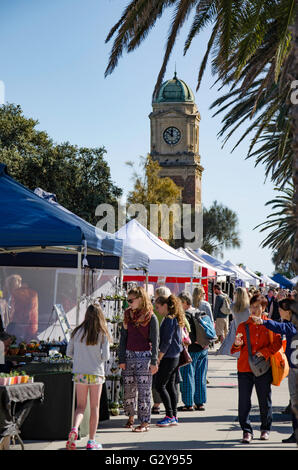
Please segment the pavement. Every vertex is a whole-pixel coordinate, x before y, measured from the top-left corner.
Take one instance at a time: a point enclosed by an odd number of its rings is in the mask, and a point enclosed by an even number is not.
[[[260,425],[258,404],[255,390],[253,391],[252,402],[251,420],[254,430],[254,440],[249,444],[240,443],[242,432],[238,423],[237,412],[238,391],[237,386],[237,360],[229,356],[218,356],[210,349],[209,354],[207,401],[205,411],[183,412],[178,412],[179,425],[165,428],[160,428],[155,425],[161,415],[153,415],[149,432],[139,433],[134,433],[124,427],[127,417],[123,414],[101,423],[96,438],[103,445],[103,449],[109,451],[148,451],[155,450],[159,451],[210,450],[298,450],[297,444],[284,444],[280,441],[292,434],[291,417],[282,413],[289,402],[287,379],[278,387],[272,385],[273,422],[269,441],[260,441]],[[24,441],[25,450],[64,450],[66,441]],[[77,441],[77,448],[82,451],[86,448],[87,437]],[[20,447],[18,446],[10,446],[11,451]]]

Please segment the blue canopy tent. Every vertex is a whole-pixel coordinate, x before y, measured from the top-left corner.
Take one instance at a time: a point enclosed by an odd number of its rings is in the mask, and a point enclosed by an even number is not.
[[[0,236],[0,266],[39,266],[72,267],[77,268],[78,280],[81,276],[82,260],[82,253],[90,266],[102,269],[106,268],[121,269],[123,256],[125,256],[125,265],[145,270],[149,263],[147,257],[132,248],[124,248],[122,240],[93,226],[61,206],[57,203],[50,202],[31,191],[9,176],[5,165],[0,164],[0,205],[1,209]],[[81,295],[78,290],[78,300]]]
[[[294,283],[287,278],[281,274],[277,273],[272,278],[275,282],[279,283],[282,288],[291,289],[293,289],[295,285]]]

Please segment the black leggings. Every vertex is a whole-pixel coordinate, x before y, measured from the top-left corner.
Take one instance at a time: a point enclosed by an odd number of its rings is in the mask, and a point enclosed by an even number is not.
[[[178,397],[177,392],[176,377],[178,366],[179,360],[179,356],[174,358],[163,358],[160,363],[158,371],[155,378],[155,387],[159,394],[165,407],[166,412],[166,416],[170,417],[177,416],[177,405]]]

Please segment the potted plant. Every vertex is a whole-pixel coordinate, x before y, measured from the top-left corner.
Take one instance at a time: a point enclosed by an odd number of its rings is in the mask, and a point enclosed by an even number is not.
[[[11,344],[9,347],[9,354],[10,356],[14,356],[18,355],[19,351],[19,347],[15,344]]]
[[[9,378],[9,374],[4,373],[0,373],[0,385],[4,386],[8,384]]]
[[[19,355],[24,356],[25,356],[26,352],[26,344],[25,342],[21,342],[19,345]]]
[[[114,416],[118,416],[120,414],[119,403],[117,402],[111,402],[110,407],[109,409],[113,417]]]

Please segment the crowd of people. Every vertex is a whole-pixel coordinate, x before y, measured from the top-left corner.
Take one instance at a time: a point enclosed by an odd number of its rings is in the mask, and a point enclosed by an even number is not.
[[[253,438],[253,432],[249,419],[252,391],[255,386],[259,404],[261,421],[261,440],[268,440],[272,423],[272,407],[271,392],[272,372],[269,366],[262,375],[254,376],[250,361],[250,353],[269,364],[269,358],[281,348],[283,335],[287,341],[286,355],[290,365],[289,384],[289,393],[292,404],[297,401],[297,389],[296,384],[298,369],[291,359],[291,340],[298,330],[292,320],[294,314],[295,292],[269,290],[266,294],[260,290],[250,290],[240,287],[236,288],[233,303],[223,291],[217,283],[214,287],[215,300],[213,312],[210,303],[204,300],[205,292],[202,286],[195,288],[192,296],[186,290],[176,296],[165,286],[156,290],[154,299],[150,299],[144,287],[134,287],[128,291],[128,307],[125,311],[118,352],[119,366],[122,372],[124,412],[128,419],[124,426],[134,432],[146,432],[150,429],[151,415],[161,413],[160,404],[164,404],[165,416],[158,419],[156,425],[160,427],[178,426],[178,411],[205,411],[207,399],[208,346],[198,341],[196,319],[208,317],[214,327],[214,336],[220,347],[215,354],[230,354],[237,357],[238,381],[238,418],[243,434],[242,443],[249,443]],[[89,439],[86,449],[95,450],[103,448],[95,439],[101,390],[104,379],[104,363],[109,357],[109,335],[106,322],[99,306],[89,306],[84,322],[73,331],[67,352],[73,359],[73,370],[77,393],[77,406],[73,425],[66,445],[67,449],[75,449],[78,435],[78,428],[83,416],[89,389],[91,406]],[[183,348],[187,349],[192,361],[181,368],[179,361]],[[293,434],[282,442],[296,442],[297,419],[293,409]],[[183,405],[178,408],[179,388]],[[268,332],[273,332],[273,340]],[[136,415],[139,421],[135,425]]]

